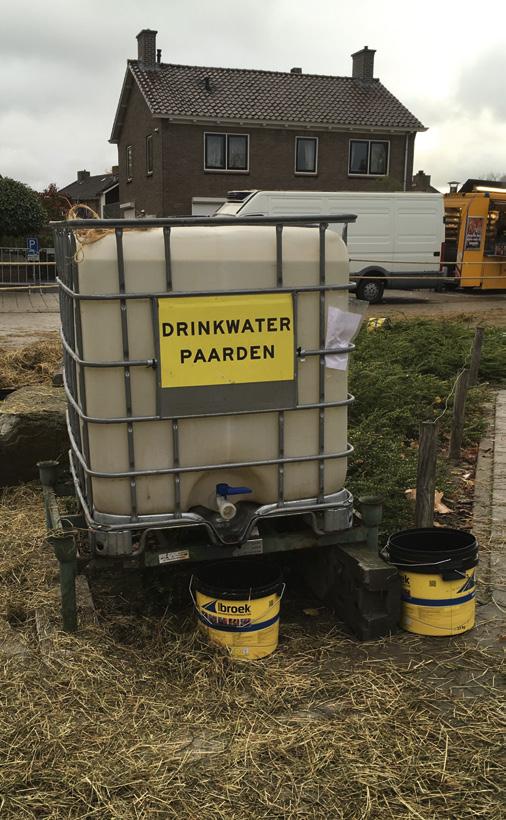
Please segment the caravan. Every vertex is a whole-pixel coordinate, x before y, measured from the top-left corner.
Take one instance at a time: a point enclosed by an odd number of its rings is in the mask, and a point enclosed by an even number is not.
[[[385,288],[408,289],[435,288],[444,284],[445,273],[441,270],[441,248],[444,241],[444,214],[443,195],[424,193],[396,193],[281,191],[230,191],[226,202],[216,211],[215,216],[235,215],[239,218],[248,215],[270,216],[340,214],[357,214],[357,221],[349,226],[348,239],[351,278],[356,281],[356,296],[373,304],[380,301]]]

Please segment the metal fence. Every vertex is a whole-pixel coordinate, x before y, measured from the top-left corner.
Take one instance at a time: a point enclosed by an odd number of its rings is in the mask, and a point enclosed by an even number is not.
[[[54,248],[41,248],[38,254],[30,254],[25,247],[0,247],[0,288],[32,287],[36,288],[54,283],[56,288],[56,265]]]

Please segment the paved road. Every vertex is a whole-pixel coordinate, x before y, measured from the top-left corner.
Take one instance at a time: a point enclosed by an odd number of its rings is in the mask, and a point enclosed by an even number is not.
[[[506,292],[490,293],[486,292],[466,293],[438,293],[430,291],[387,291],[381,304],[368,306],[366,315],[370,317],[411,318],[422,317],[445,318],[454,318],[468,316],[485,323],[506,326]],[[0,344],[12,346],[26,344],[59,328],[58,295],[47,291],[17,292],[4,292],[0,291]]]
[[[381,304],[369,306],[367,316],[411,319],[419,317],[438,318],[455,318],[465,316],[475,317],[486,324],[506,326],[506,291],[500,292],[447,292],[439,293],[431,291],[393,291],[386,290]]]
[[[0,290],[0,344],[11,346],[25,345],[36,339],[43,337],[48,333],[58,331],[60,324],[58,298],[58,294],[48,291],[4,291]]]

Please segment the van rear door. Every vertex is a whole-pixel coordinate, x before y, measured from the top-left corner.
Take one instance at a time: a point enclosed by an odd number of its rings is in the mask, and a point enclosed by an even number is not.
[[[397,201],[395,211],[394,252],[390,269],[393,274],[402,274],[392,282],[390,286],[402,288],[415,288],[434,287],[433,278],[441,278],[440,265],[441,246],[444,240],[443,196],[411,193]]]
[[[349,212],[356,213],[358,217],[356,222],[349,226],[348,237],[348,243],[350,259],[350,273],[356,273],[372,265],[388,270],[388,260],[392,259],[393,249],[393,232],[394,226],[393,207],[390,197],[369,197],[363,196],[356,199],[350,198],[346,205]]]

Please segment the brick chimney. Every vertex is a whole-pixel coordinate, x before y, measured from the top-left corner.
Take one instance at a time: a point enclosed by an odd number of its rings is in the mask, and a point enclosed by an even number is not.
[[[353,78],[366,80],[373,79],[374,71],[374,56],[376,51],[365,46],[363,49],[351,55],[353,63],[352,76]]]
[[[157,66],[156,55],[156,39],[157,31],[148,29],[144,29],[137,35],[138,47],[138,61],[142,64],[144,68],[154,68]]]
[[[86,170],[79,170],[77,173],[77,180],[78,182],[86,180],[86,179],[90,178],[90,172]]]
[[[113,165],[111,169],[111,173],[116,176],[119,174],[119,166],[117,165]]]
[[[416,191],[425,192],[429,192],[431,187],[431,176],[426,174],[423,170],[419,170],[413,177],[413,187]]]

